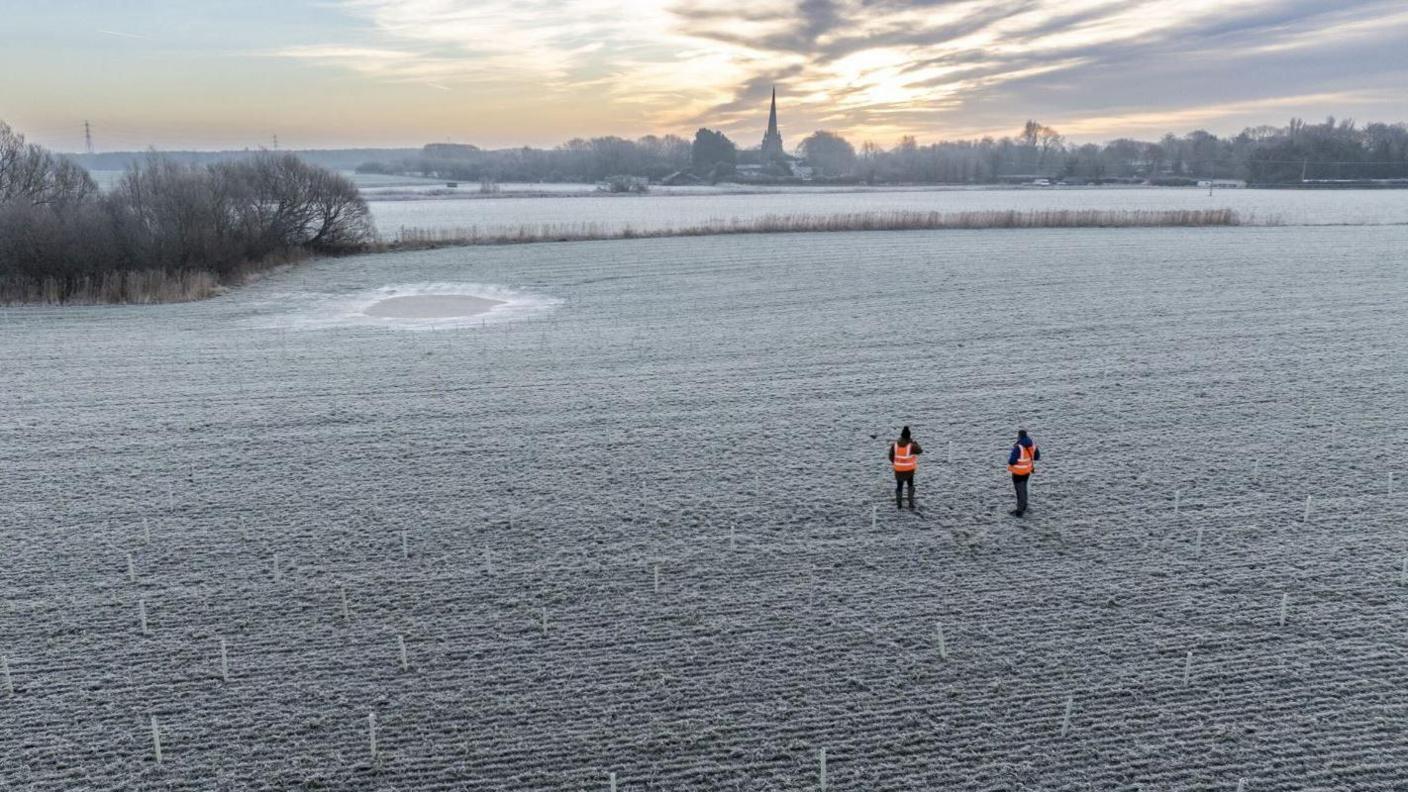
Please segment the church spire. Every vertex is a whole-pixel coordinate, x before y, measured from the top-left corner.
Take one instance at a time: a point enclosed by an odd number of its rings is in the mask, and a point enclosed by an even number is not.
[[[764,163],[776,160],[785,160],[786,156],[781,135],[778,128],[776,94],[776,87],[773,85],[768,127],[760,148],[761,159]]]
[[[773,86],[771,103],[767,135],[769,137],[775,136],[780,137],[777,121],[776,88],[777,87]]]

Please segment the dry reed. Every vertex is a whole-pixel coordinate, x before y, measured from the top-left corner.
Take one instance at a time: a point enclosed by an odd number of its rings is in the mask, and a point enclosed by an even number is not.
[[[92,305],[103,304],[144,304],[192,301],[206,299],[219,292],[219,280],[214,273],[201,270],[186,270],[175,272],[156,270],[128,270],[85,276],[63,277],[47,277],[42,279],[8,278],[0,279],[0,304],[10,305],[23,304],[57,305],[62,304]]]
[[[258,261],[248,262],[231,269],[222,276],[212,271],[197,269],[166,271],[158,269],[113,271],[99,274],[29,278],[14,276],[0,276],[0,305],[71,305],[154,304],[198,301],[214,297],[230,287],[242,286],[257,280],[268,273],[287,268],[310,258],[311,254],[303,250],[289,250],[272,254]]]
[[[1200,227],[1243,225],[1241,217],[1232,209],[1194,210],[993,210],[949,213],[901,211],[834,214],[771,214],[753,218],[714,219],[701,224],[640,229],[593,223],[451,228],[445,229],[401,228],[394,241],[342,249],[342,254],[454,246],[499,245],[743,234],[929,230]],[[224,278],[205,270],[131,270],[92,275],[37,278],[0,277],[0,305],[40,304],[47,305],[151,304],[196,301],[216,296],[227,287],[243,285],[270,271],[307,259],[307,253],[293,250],[238,267]]]
[[[702,224],[639,229],[590,223],[574,224],[531,224],[512,227],[471,227],[443,229],[401,228],[391,247],[420,247],[511,244],[769,233],[813,233],[871,231],[1072,228],[1137,228],[1235,226],[1243,224],[1236,211],[1229,209],[1204,210],[1076,210],[936,212],[877,212],[824,215],[802,214],[771,214],[749,219],[712,220]]]

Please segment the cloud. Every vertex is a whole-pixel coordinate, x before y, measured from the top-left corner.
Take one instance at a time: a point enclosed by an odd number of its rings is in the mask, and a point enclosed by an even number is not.
[[[1104,136],[1130,132],[1161,133],[1173,130],[1186,130],[1221,118],[1299,109],[1316,106],[1343,109],[1351,109],[1361,105],[1381,102],[1392,98],[1391,93],[1384,91],[1338,91],[1184,107],[1134,110],[1113,115],[1058,119],[1057,126],[1066,133],[1081,136]]]
[[[913,133],[929,139],[958,131],[1017,125],[1027,117],[1067,118],[1067,133],[1142,128],[1155,119],[1171,124],[1203,122],[1302,105],[1308,99],[1348,101],[1365,82],[1408,73],[1408,56],[1388,48],[1408,34],[1408,16],[1399,0],[1247,0],[1233,5],[1221,0],[490,0],[340,0],[341,9],[361,20],[367,46],[323,42],[279,50],[279,56],[319,63],[385,81],[529,88],[542,97],[592,94],[644,129],[679,129],[705,124],[751,135],[760,126],[768,92],[778,84],[785,125],[799,131],[817,123],[860,137]],[[1375,65],[1365,52],[1384,53]]]
[[[346,65],[369,64],[403,63],[413,61],[421,57],[418,53],[402,50],[336,45],[307,45],[282,48],[269,54],[278,57],[332,62]]]
[[[100,29],[95,32],[104,35],[121,38],[147,40],[147,36],[119,31],[104,29]]]

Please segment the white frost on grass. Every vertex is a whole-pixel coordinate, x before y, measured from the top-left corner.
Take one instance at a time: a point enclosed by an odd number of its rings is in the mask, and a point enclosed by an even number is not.
[[[287,324],[297,329],[313,329],[344,326],[374,326],[414,330],[434,330],[478,327],[528,318],[552,310],[563,302],[559,299],[491,284],[441,282],[400,284],[340,295],[291,295],[287,316]]]
[[[1402,589],[1390,586],[1408,515],[1400,465],[1364,464],[1408,450],[1403,405],[1407,227],[725,237],[426,251],[309,263],[205,303],[13,311],[0,325],[6,380],[1,476],[0,655],[7,655],[16,695],[0,687],[0,790],[71,790],[79,778],[115,778],[109,788],[147,787],[157,771],[142,714],[157,713],[165,762],[159,780],[172,789],[266,788],[309,777],[332,789],[605,789],[612,769],[622,790],[818,789],[818,748],[828,748],[828,788],[849,792],[984,789],[1197,789],[1295,790],[1353,767],[1353,790],[1402,789],[1408,762],[1397,706],[1408,687]],[[565,298],[567,310],[493,328],[425,333],[361,326],[292,331],[289,316],[395,283],[494,282]],[[1051,452],[1029,522],[1008,518],[1007,432],[1026,422]],[[896,512],[883,439],[908,421],[938,462],[921,463],[920,513]],[[1170,527],[1173,488],[1189,491],[1187,517]],[[396,559],[399,532],[416,532],[417,557]],[[1215,540],[1195,559],[1186,546],[1200,524]],[[1298,597],[1284,628],[1273,624],[1282,591]],[[1075,693],[1082,708],[1061,740],[1064,703]],[[149,637],[139,635],[137,599],[151,599]],[[227,638],[230,684],[220,683],[218,638]],[[142,561],[136,584],[123,583],[125,552]],[[1312,529],[1299,527],[1306,493],[1313,494]],[[1245,465],[1275,444],[1274,467]],[[368,713],[376,712],[377,760],[371,759]],[[1013,306],[1029,303],[1031,321],[1012,323]],[[661,595],[646,592],[660,561]],[[937,656],[940,618],[950,660]]]

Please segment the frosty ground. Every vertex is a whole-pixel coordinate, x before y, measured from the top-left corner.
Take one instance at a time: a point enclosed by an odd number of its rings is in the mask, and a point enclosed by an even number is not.
[[[11,789],[605,790],[612,772],[622,790],[816,790],[823,747],[830,790],[1208,790],[1391,789],[1408,776],[1408,591],[1399,578],[1406,553],[1404,478],[1408,227],[1213,229],[921,232],[668,239],[446,250],[315,262],[210,302],[178,306],[3,310],[0,325],[8,404],[0,428],[0,643],[14,692],[0,679],[0,787]],[[443,327],[358,319],[346,311],[362,294],[457,283],[495,285],[532,310]],[[884,440],[907,422],[925,448],[918,477],[922,514],[894,513]],[[1029,427],[1044,450],[1028,520],[1010,519],[1005,454],[1017,426]],[[376,714],[378,755],[371,758],[367,715]],[[157,717],[163,763],[155,762],[150,718]]]

